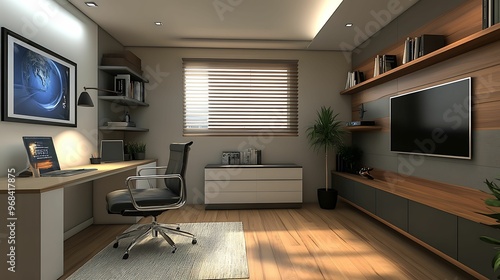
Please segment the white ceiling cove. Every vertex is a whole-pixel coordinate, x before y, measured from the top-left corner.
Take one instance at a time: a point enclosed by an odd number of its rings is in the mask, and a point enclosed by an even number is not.
[[[360,44],[360,39],[369,37],[418,1],[415,0],[237,0],[93,0],[99,7],[88,7],[85,0],[67,0],[126,47],[136,46],[141,47],[190,47],[223,48],[282,49],[341,50],[350,50]],[[346,27],[345,23],[353,23],[353,27]],[[156,26],[154,22],[162,22],[162,26]]]

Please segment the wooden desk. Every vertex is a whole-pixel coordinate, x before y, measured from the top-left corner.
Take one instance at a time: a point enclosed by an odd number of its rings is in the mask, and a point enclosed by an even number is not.
[[[64,269],[64,188],[88,182],[98,182],[114,176],[117,179],[124,180],[129,174],[134,173],[137,167],[155,162],[155,160],[141,160],[72,167],[76,168],[97,168],[97,170],[67,177],[15,178],[14,187],[9,189],[7,177],[0,178],[0,231],[0,252],[3,257],[4,261],[0,262],[0,279],[56,279],[63,275]],[[8,209],[9,201],[14,201],[13,215],[9,215]],[[120,185],[124,181],[119,181],[115,184]],[[14,267],[15,272],[8,271]],[[13,262],[9,263],[10,258]]]

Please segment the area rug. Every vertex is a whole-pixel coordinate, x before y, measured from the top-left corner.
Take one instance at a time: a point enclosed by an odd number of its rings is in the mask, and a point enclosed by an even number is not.
[[[67,279],[75,280],[86,279],[171,279],[245,279],[249,277],[245,240],[241,222],[218,222],[214,223],[187,223],[181,224],[181,229],[195,234],[198,242],[194,246],[189,238],[172,234],[170,235],[178,247],[175,253],[171,253],[171,248],[161,236],[157,238],[149,237],[137,245],[131,250],[129,258],[125,260],[121,259],[130,239],[121,242],[118,248],[113,248],[114,242],[110,244],[80,268]]]

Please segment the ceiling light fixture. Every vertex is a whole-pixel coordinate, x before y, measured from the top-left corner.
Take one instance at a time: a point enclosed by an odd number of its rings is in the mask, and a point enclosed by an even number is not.
[[[353,25],[353,23],[346,23],[345,26],[348,27],[352,27]]]
[[[158,22],[153,23],[157,26],[162,26],[163,25],[162,22],[156,21]]]
[[[97,7],[98,5],[94,2],[85,2],[85,4],[89,7]]]

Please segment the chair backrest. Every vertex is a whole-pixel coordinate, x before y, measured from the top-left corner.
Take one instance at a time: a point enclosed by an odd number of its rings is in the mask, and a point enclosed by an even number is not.
[[[187,167],[188,155],[191,146],[193,143],[193,141],[185,143],[174,143],[170,144],[170,153],[169,160],[165,174],[180,174],[185,181],[185,172]],[[178,195],[181,195],[181,182],[177,179],[165,179],[165,184],[170,190]],[[185,192],[183,195],[185,196]]]

